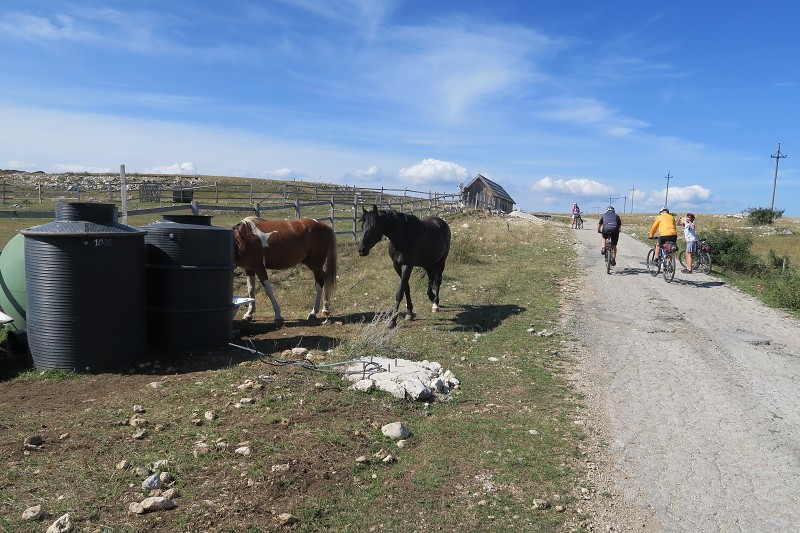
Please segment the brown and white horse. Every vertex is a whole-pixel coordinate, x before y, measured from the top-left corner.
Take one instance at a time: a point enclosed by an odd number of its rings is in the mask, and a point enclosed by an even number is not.
[[[255,276],[258,276],[266,294],[273,306],[275,323],[280,323],[284,320],[274,294],[272,286],[268,278],[267,269],[282,270],[301,263],[307,266],[313,273],[316,291],[314,306],[307,319],[313,318],[319,314],[323,317],[328,317],[330,296],[336,282],[337,270],[337,246],[334,230],[326,224],[309,218],[286,220],[266,220],[252,216],[244,219],[233,227],[234,241],[234,263],[243,269],[247,277],[248,291],[251,298],[255,299],[256,293]],[[256,306],[253,300],[242,319],[252,321]]]

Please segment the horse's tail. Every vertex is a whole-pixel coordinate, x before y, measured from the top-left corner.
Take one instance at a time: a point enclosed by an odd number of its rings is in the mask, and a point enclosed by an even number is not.
[[[327,294],[330,295],[336,285],[338,264],[337,257],[337,245],[336,236],[332,227],[331,230],[331,239],[327,255],[323,278],[324,284],[324,288]]]

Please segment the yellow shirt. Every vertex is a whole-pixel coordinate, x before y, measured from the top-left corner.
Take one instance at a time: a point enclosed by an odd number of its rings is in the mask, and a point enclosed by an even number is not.
[[[655,220],[650,230],[649,238],[653,238],[657,230],[660,237],[673,236],[677,236],[677,231],[674,216],[666,212],[658,215]]]

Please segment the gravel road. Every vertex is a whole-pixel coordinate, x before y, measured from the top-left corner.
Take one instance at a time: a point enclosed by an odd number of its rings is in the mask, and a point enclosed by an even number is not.
[[[620,238],[617,265],[608,276],[599,250],[600,240],[591,221],[584,230],[570,230],[584,274],[579,279],[565,324],[578,337],[576,386],[586,394],[588,408],[586,425],[596,443],[594,481],[598,492],[590,504],[600,530],[722,532],[800,531],[800,327],[797,320],[785,313],[771,309],[709,275],[677,273],[672,284],[648,275],[645,263],[647,246],[624,234]]]

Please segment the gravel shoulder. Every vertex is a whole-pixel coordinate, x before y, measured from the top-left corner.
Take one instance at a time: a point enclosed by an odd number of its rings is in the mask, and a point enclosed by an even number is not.
[[[649,276],[644,260],[648,247],[626,235],[621,235],[616,266],[610,276],[605,272],[598,234],[592,229],[569,230],[582,270],[566,310],[563,324],[575,336],[576,372],[572,378],[587,400],[586,424],[590,437],[590,479],[595,495],[587,504],[598,529],[620,531],[795,531],[800,521],[800,328],[797,320],[729,287],[713,276],[677,273],[673,283]]]

